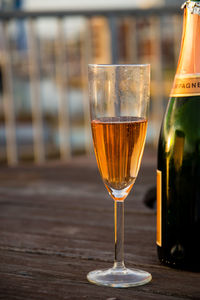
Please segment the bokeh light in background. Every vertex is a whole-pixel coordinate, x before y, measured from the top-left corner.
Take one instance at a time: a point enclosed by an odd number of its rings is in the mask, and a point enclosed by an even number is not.
[[[12,164],[23,161],[32,161],[41,162],[52,159],[61,159],[66,160],[76,154],[84,154],[91,151],[91,145],[87,91],[87,63],[150,63],[152,71],[151,82],[151,94],[150,117],[147,142],[152,145],[156,146],[162,116],[168,99],[178,57],[182,27],[182,18],[180,14],[180,1],[161,0],[135,1],[126,0],[122,1],[106,0],[97,1],[83,0],[66,1],[62,0],[52,1],[26,0],[24,1],[2,1],[2,7],[5,12],[14,9],[13,4],[17,4],[17,10],[38,12],[34,19],[29,18],[19,19],[14,15],[7,20],[0,18],[0,52],[1,56],[0,65],[0,86],[1,90],[0,103],[0,161]],[[133,14],[117,15],[97,15],[95,11],[102,10],[131,10]],[[163,13],[167,3],[177,6],[172,14]],[[160,7],[157,13],[147,15],[145,12],[156,6]],[[69,13],[73,10],[85,10],[77,16]],[[51,11],[52,15],[48,17],[43,17],[41,12]],[[65,16],[59,17],[58,11],[67,11]],[[83,12],[90,10],[90,17]]]

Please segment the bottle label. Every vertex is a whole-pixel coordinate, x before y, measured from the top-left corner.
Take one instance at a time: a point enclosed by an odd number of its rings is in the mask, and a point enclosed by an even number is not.
[[[162,201],[161,203],[162,197],[162,172],[158,170],[157,171],[157,235],[156,242],[158,246],[162,246],[162,213]]]
[[[176,75],[174,81],[170,96],[171,97],[179,97],[196,96],[200,95],[200,74],[187,74],[185,75]]]

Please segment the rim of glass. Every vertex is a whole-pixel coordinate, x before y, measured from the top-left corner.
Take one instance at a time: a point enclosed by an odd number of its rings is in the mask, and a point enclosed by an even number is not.
[[[151,65],[147,63],[148,64],[88,64],[88,67],[146,67]]]

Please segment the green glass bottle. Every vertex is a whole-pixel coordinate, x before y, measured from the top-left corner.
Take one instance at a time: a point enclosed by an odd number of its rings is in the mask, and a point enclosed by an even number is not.
[[[158,256],[161,262],[168,265],[180,268],[185,268],[195,270],[200,270],[200,1],[187,1],[184,5],[184,20],[181,50],[177,70],[168,105],[161,128],[158,149],[157,190],[157,244]]]

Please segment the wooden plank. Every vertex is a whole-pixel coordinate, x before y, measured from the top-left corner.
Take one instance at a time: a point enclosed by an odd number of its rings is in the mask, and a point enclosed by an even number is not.
[[[91,63],[92,59],[92,53],[91,48],[92,50],[91,31],[90,20],[86,19],[85,20],[85,29],[80,31],[80,61],[81,77],[82,93],[83,105],[84,125],[85,145],[85,149],[86,153],[91,153],[92,151],[92,142],[90,126],[90,114],[88,88],[88,64]]]
[[[163,75],[162,68],[163,70],[162,61],[162,29],[161,22],[162,20],[158,17],[150,17],[149,20],[150,23],[148,35],[150,36],[151,45],[152,49],[151,65],[152,77],[151,84],[152,104],[151,102],[152,110],[150,120],[153,131],[154,132],[153,139],[154,144],[156,145],[159,137],[159,130],[162,119],[162,116],[164,112],[164,107],[162,103],[163,101]]]
[[[77,160],[72,160],[66,165],[53,165],[46,167],[22,167],[4,168],[0,174],[0,265],[0,299],[18,299],[22,300],[31,299],[104,299],[108,300],[119,299],[159,299],[164,300],[199,299],[200,293],[200,275],[196,273],[172,269],[160,265],[157,258],[155,240],[155,212],[144,205],[143,198],[148,187],[155,183],[155,161],[150,156],[146,156],[134,190],[125,204],[125,262],[128,267],[144,269],[152,273],[153,279],[151,283],[140,287],[125,289],[116,289],[96,286],[89,283],[86,278],[86,274],[93,269],[110,267],[113,263],[114,251],[113,204],[106,192],[97,171],[96,163],[89,158]]]
[[[86,299],[103,300],[101,299],[110,300],[119,300],[123,299],[130,300],[137,299],[144,300],[149,299],[153,300],[157,299],[164,300],[180,300],[181,298],[175,296],[169,295],[153,294],[148,291],[144,292],[139,288],[123,290],[117,289],[113,290],[112,288],[100,287],[84,282],[85,283],[77,283],[77,281],[71,281],[67,278],[61,280],[61,279],[57,277],[53,280],[49,281],[41,281],[40,277],[38,281],[35,277],[33,278],[24,278],[24,276],[15,276],[13,281],[10,276],[6,274],[2,278],[5,283],[4,291],[3,289],[2,292],[6,291],[6,299],[20,299],[18,300],[27,299],[35,299],[39,300],[50,299],[62,299],[75,300]]]
[[[65,43],[66,39],[64,33],[64,19],[57,19],[57,32],[58,30],[57,38],[55,41],[55,45],[56,63],[55,67],[56,73],[56,78],[58,94],[58,109],[59,131],[59,136],[60,156],[63,161],[67,161],[70,159],[71,155],[70,129],[70,122],[68,94],[68,75],[66,59],[66,53]]]
[[[133,63],[137,64],[138,62],[138,35],[137,22],[137,18],[127,18],[126,20],[128,27],[128,32],[126,40],[126,46],[128,51],[129,63]]]
[[[124,290],[107,288],[101,287],[97,287],[87,282],[86,275],[88,271],[97,267],[105,268],[108,264],[98,262],[98,265],[92,261],[75,258],[59,257],[47,255],[31,254],[24,254],[1,251],[1,278],[0,289],[3,281],[4,290],[8,283],[10,287],[6,292],[9,296],[9,292],[14,290],[17,296],[21,295],[21,299],[25,299],[26,292],[30,292],[30,299],[39,299],[35,296],[43,295],[45,300],[49,294],[51,300],[53,289],[57,289],[58,297],[67,296],[76,297],[78,292],[79,297],[83,297],[87,294],[93,299],[95,295],[99,299],[105,299],[107,293],[111,295],[117,297],[128,299],[135,297],[138,299],[162,299],[199,299],[199,275],[196,273],[187,273],[187,277],[183,272],[173,270],[166,268],[162,268],[162,276],[159,268],[149,268],[154,278],[151,283],[145,286]],[[193,284],[193,286],[188,286],[188,275]],[[131,263],[130,267],[135,267]],[[174,285],[174,280],[178,281]],[[87,299],[92,299],[88,297]]]
[[[43,120],[41,103],[40,90],[40,78],[39,61],[38,56],[39,54],[37,50],[37,41],[35,31],[35,20],[31,18],[28,22],[28,33],[27,38],[28,36],[29,54],[29,65],[30,87],[31,102],[32,122],[33,129],[34,149],[34,156],[36,164],[40,164],[45,162],[45,151],[43,133]]]
[[[17,144],[16,135],[16,125],[15,112],[14,103],[13,88],[12,71],[11,58],[9,54],[10,50],[8,39],[8,34],[9,22],[3,22],[2,27],[1,36],[2,34],[2,43],[3,51],[1,60],[2,60],[1,64],[2,68],[3,82],[3,106],[5,118],[5,124],[6,144],[6,148],[8,165],[16,165],[18,162]]]

